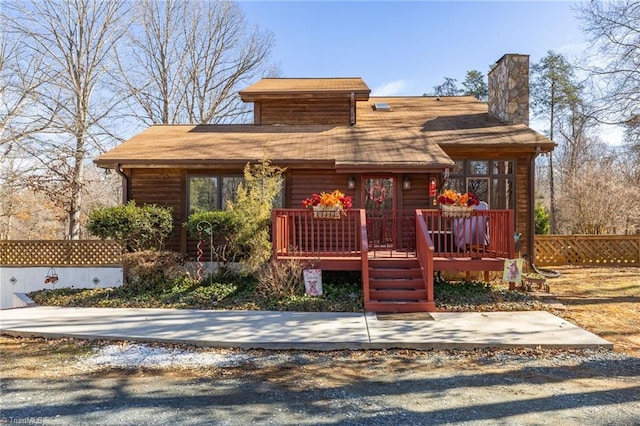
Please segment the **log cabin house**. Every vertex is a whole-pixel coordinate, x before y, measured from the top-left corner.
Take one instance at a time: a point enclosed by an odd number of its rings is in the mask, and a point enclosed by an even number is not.
[[[123,178],[123,201],[134,200],[139,204],[154,203],[174,209],[175,233],[166,248],[194,255],[196,242],[189,239],[182,225],[195,208],[221,209],[234,194],[246,164],[265,158],[286,168],[282,196],[273,211],[272,234],[275,259],[302,258],[325,270],[361,270],[366,311],[434,311],[433,271],[502,271],[504,259],[515,257],[514,233],[520,233],[521,253],[533,256],[534,218],[534,160],[538,155],[552,151],[555,143],[528,127],[529,93],[529,55],[506,54],[490,70],[488,104],[469,96],[441,97],[373,97],[362,78],[291,78],[263,79],[240,92],[241,100],[253,103],[254,123],[243,125],[154,125],[96,159],[99,167],[115,169]],[[465,219],[444,217],[437,203],[437,195],[444,187],[476,193],[490,208]],[[353,197],[353,208],[339,220],[318,219],[300,203],[312,194],[336,189]]]

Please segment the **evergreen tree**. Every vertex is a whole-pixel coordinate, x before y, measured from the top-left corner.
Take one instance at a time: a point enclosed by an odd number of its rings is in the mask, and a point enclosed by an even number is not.
[[[486,102],[488,97],[488,86],[485,80],[484,76],[480,71],[476,70],[471,70],[466,72],[466,77],[462,84],[464,88],[463,93],[464,95],[473,96],[482,102]]]
[[[532,66],[531,77],[531,94],[533,111],[537,116],[549,120],[548,135],[550,139],[554,140],[554,132],[558,127],[558,116],[564,112],[568,107],[578,101],[579,93],[579,88],[574,82],[573,68],[563,55],[548,51],[546,56]],[[551,230],[554,234],[558,232],[556,199],[553,153],[549,157],[549,188],[551,219]]]
[[[254,272],[267,263],[271,255],[272,246],[270,241],[269,226],[271,222],[271,213],[274,201],[278,198],[283,186],[282,174],[286,169],[273,165],[268,159],[263,159],[259,163],[246,165],[244,171],[244,183],[239,186],[235,203],[230,201],[228,208],[238,214],[243,225],[239,233],[239,241],[240,245],[247,248],[248,256],[243,262],[245,269],[250,272]]]

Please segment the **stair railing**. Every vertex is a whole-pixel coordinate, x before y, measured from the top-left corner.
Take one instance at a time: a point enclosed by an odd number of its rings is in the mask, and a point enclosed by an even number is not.
[[[416,210],[415,214],[416,236],[416,255],[419,262],[423,280],[427,293],[427,303],[431,306],[427,309],[431,310],[435,310],[434,288],[434,282],[433,278],[434,266],[433,262],[434,254],[434,245],[427,228],[426,223],[421,210]]]
[[[368,257],[369,246],[367,230],[366,209],[360,209],[360,224],[361,247],[361,274],[363,289],[363,296],[364,302],[368,302],[370,299],[370,292]]]

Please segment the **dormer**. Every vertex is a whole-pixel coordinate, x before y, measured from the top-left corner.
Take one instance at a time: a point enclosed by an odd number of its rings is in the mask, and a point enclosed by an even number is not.
[[[285,124],[290,125],[352,125],[356,123],[356,101],[368,101],[371,90],[361,78],[265,78],[240,92],[240,96],[243,102],[254,102],[254,124],[259,125]]]

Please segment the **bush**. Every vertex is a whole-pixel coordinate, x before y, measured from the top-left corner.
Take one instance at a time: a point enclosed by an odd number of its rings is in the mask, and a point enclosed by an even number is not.
[[[126,281],[122,288],[135,293],[153,290],[160,290],[167,286],[172,284],[176,279],[184,278],[188,278],[188,274],[184,269],[183,264],[185,259],[183,255],[179,253],[168,251],[164,251],[146,250],[133,253],[128,253],[123,256],[123,265],[126,272]]]
[[[535,234],[540,235],[545,235],[550,233],[550,214],[544,206],[545,205],[538,203],[535,208]]]
[[[283,182],[282,175],[285,169],[271,164],[270,160],[264,159],[259,163],[252,165],[248,163],[244,170],[244,183],[238,187],[236,200],[228,205],[229,209],[236,212],[242,223],[242,228],[239,234],[239,242],[247,251],[247,257],[242,261],[245,271],[252,273],[258,270],[269,261],[272,251],[269,228],[273,203],[281,192]]]
[[[135,201],[130,201],[125,205],[97,209],[90,212],[87,228],[91,234],[102,239],[112,238],[127,251],[132,252],[154,249],[162,249],[164,245],[164,240],[171,234],[173,226],[173,220],[170,208],[163,208],[156,205],[145,205],[141,207],[136,206]]]
[[[299,261],[294,259],[284,262],[271,261],[265,265],[257,272],[256,276],[258,283],[256,291],[263,296],[276,299],[288,296],[299,295],[304,293],[303,267]]]
[[[205,243],[211,251],[212,257],[215,261],[225,264],[234,261],[243,255],[243,250],[238,241],[238,237],[243,225],[240,217],[234,211],[205,211],[192,214],[184,225],[189,235],[194,238],[198,238]]]

